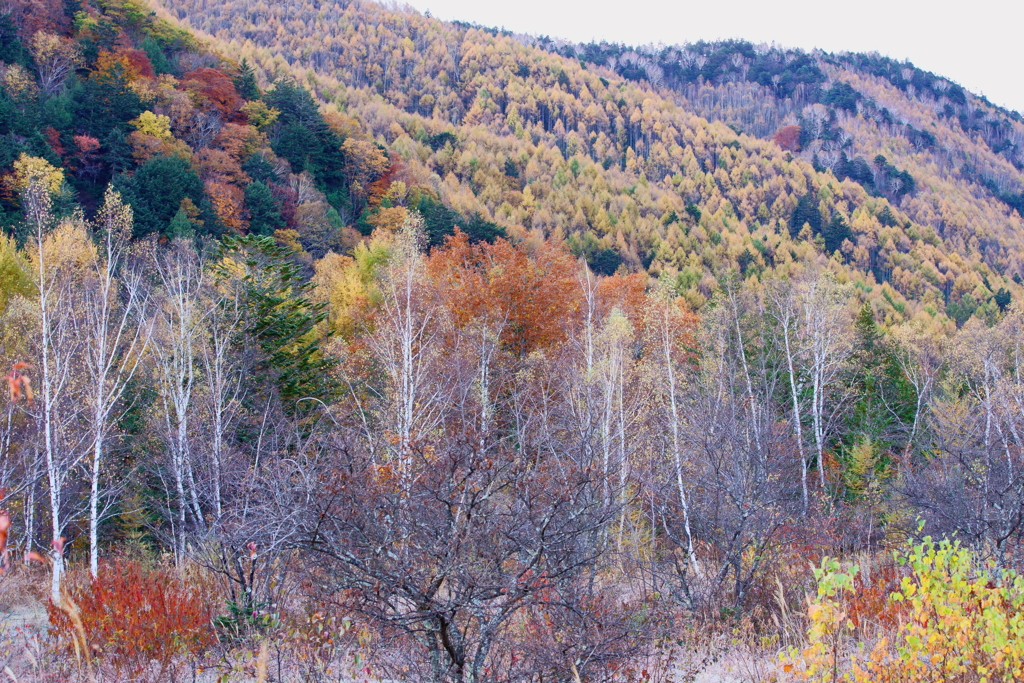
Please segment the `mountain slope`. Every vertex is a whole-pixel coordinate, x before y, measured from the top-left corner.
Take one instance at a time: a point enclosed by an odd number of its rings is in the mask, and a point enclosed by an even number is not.
[[[899,167],[926,181],[903,205],[913,219],[945,231],[945,220],[935,209],[945,198],[967,209],[968,225],[993,224],[998,228],[1018,226],[1001,220],[999,215],[1024,208],[1024,122],[1018,112],[1004,110],[935,74],[877,55],[812,53],[733,41],[638,51],[611,45],[559,45],[550,41],[536,41],[541,47],[608,67],[626,78],[645,80],[683,95],[685,104],[710,120],[719,120],[768,138],[786,123],[801,125],[803,156],[843,177],[857,176],[850,162],[857,157],[871,160],[881,153]],[[877,177],[856,178],[872,189]]]
[[[238,0],[214,4],[191,0],[164,0],[168,13],[210,36],[224,53],[256,63],[267,82],[287,73],[312,85],[321,100],[360,119],[368,135],[401,157],[408,181],[422,184],[465,214],[477,213],[515,233],[564,238],[598,269],[613,270],[617,263],[675,277],[680,290],[698,305],[710,292],[717,276],[732,266],[750,274],[816,258],[832,258],[887,315],[899,317],[919,311],[941,312],[950,306],[961,322],[983,302],[982,315],[995,314],[994,295],[1001,289],[1020,291],[1009,279],[1021,269],[1021,217],[984,185],[985,178],[1013,193],[1020,177],[1008,148],[998,152],[930,109],[881,77],[855,70],[854,58],[830,58],[774,49],[767,54],[785,68],[766,76],[731,58],[720,62],[746,73],[746,80],[705,81],[687,98],[646,73],[642,60],[595,63],[574,49],[572,58],[541,48],[539,41],[362,2],[268,3]],[[766,136],[789,121],[804,126],[791,154]],[[964,93],[967,117],[1002,116],[1014,132],[1020,123]],[[976,160],[973,181],[958,162],[968,157]],[[853,172],[831,170],[844,155]],[[896,110],[908,123],[886,123]],[[854,103],[842,101],[849,83]]]

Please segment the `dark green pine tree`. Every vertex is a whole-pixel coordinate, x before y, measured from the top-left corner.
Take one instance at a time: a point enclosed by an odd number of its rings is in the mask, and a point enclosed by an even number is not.
[[[314,132],[298,121],[293,121],[282,126],[279,134],[274,141],[273,146],[274,152],[288,161],[293,173],[300,173],[304,170],[310,170],[313,166],[312,157],[317,155],[321,147],[320,142]]]
[[[167,58],[159,42],[151,36],[147,36],[139,45],[139,49],[143,50],[146,54],[156,74],[167,74],[172,73],[173,67],[171,63]]]
[[[242,170],[254,180],[261,181],[265,183],[268,181],[277,182],[279,179],[274,168],[269,162],[263,154],[255,153],[248,157],[242,165]]]
[[[116,175],[130,169],[134,164],[131,147],[122,128],[115,126],[101,142],[101,151],[104,163],[109,167],[111,173]]]
[[[0,14],[0,60],[9,65],[16,63],[30,69],[33,65],[32,58],[19,37],[18,27],[12,20],[9,14]]]
[[[256,76],[255,69],[248,63],[247,59],[243,58],[238,68],[237,74],[233,80],[236,89],[239,95],[246,100],[254,100],[259,98],[261,94]]]
[[[903,429],[912,422],[916,397],[913,388],[905,378],[890,343],[877,325],[871,305],[865,303],[859,312],[855,324],[854,352],[851,367],[854,402],[848,418],[844,450],[848,451],[860,440],[867,439],[876,444],[882,451],[901,447]]]
[[[288,415],[303,417],[315,411],[322,402],[330,402],[337,394],[337,385],[330,371],[335,362],[320,352],[320,338],[316,328],[326,317],[325,304],[312,303],[307,295],[312,284],[302,281],[293,250],[278,244],[271,237],[248,235],[244,236],[227,236],[222,240],[219,262],[228,259],[246,266],[240,281],[246,296],[247,322],[244,334],[260,351],[260,368],[270,376]],[[222,267],[218,273],[220,278],[231,279],[239,277],[234,270]]]
[[[897,220],[888,204],[886,204],[878,215],[879,222],[884,226],[890,227],[897,225]]]
[[[269,187],[263,182],[256,180],[246,186],[244,193],[245,205],[250,215],[250,233],[255,235],[268,236],[273,235],[274,231],[287,226],[281,214],[280,208]]]
[[[801,197],[791,217],[789,227],[791,236],[796,238],[805,223],[810,225],[814,235],[820,234],[822,227],[822,219],[817,203],[814,199],[813,193],[809,192]]]
[[[170,222],[166,232],[167,236],[172,239],[190,239],[194,237],[195,227],[189,218],[187,213],[183,208],[179,208]]]
[[[161,155],[152,158],[140,166],[132,176],[119,176],[115,184],[132,207],[134,212],[135,238],[155,233],[167,234],[172,220],[180,209],[182,201],[187,198],[203,211],[204,225],[209,233],[214,218],[204,194],[203,183],[188,161],[176,156]]]
[[[878,328],[870,304],[865,303],[859,311],[855,325],[854,359],[853,370],[855,375],[854,382],[857,388],[851,419],[851,429],[874,440],[878,440],[887,429],[890,419],[883,405],[882,394],[887,356],[884,346],[884,339]]]
[[[840,213],[836,212],[830,221],[824,228],[822,233],[825,243],[826,254],[831,254],[840,249],[843,241],[852,238],[852,233],[844,218]]]
[[[288,160],[294,172],[311,171],[319,187],[329,198],[335,197],[334,203],[342,202],[347,192],[347,183],[344,172],[345,159],[340,147],[344,140],[328,126],[310,92],[299,84],[289,79],[279,79],[272,90],[263,97],[267,105],[279,111],[280,132],[272,142],[272,148],[276,154]]]
[[[139,116],[146,108],[138,94],[131,88],[131,84],[124,69],[119,63],[106,71],[94,73],[84,81],[81,98],[77,98],[75,115],[78,126],[101,140],[105,138],[115,126],[119,126]]]
[[[1001,286],[994,296],[994,300],[1001,312],[1005,312],[1012,301],[1012,296],[1011,292]]]

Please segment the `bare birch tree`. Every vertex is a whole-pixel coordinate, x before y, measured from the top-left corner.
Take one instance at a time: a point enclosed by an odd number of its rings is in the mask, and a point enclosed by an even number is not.
[[[773,319],[775,324],[775,341],[784,354],[791,407],[791,421],[801,466],[801,485],[803,513],[807,514],[809,506],[808,473],[808,464],[804,449],[803,418],[801,394],[803,380],[796,371],[801,367],[802,343],[806,336],[800,332],[801,313],[799,303],[795,297],[794,286],[791,281],[773,283],[766,293],[767,304],[765,313]]]
[[[210,288],[210,300],[204,303],[207,313],[206,337],[200,348],[203,373],[203,399],[206,416],[210,423],[205,426],[208,432],[209,470],[205,473],[216,522],[225,514],[224,485],[225,470],[231,449],[229,434],[237,423],[248,385],[245,373],[250,368],[237,348],[245,320],[243,294],[234,282],[223,282],[214,288]]]
[[[399,467],[403,467],[413,443],[439,424],[445,412],[451,390],[449,379],[442,365],[442,327],[445,323],[443,307],[433,297],[425,272],[424,257],[422,253],[422,218],[413,213],[395,238],[389,263],[383,269],[380,286],[382,297],[380,311],[367,343],[386,374],[382,426],[394,434]]]
[[[671,300],[664,290],[655,293],[648,312],[653,364],[661,386],[662,405],[669,428],[671,455],[682,518],[687,558],[694,571],[699,573],[700,569],[694,546],[687,481],[690,476],[688,460],[684,453],[682,403],[684,399],[683,385],[687,372],[686,366],[690,356],[695,353],[693,340],[691,327],[695,325],[695,320],[689,320],[680,309],[678,302]]]
[[[159,392],[159,418],[162,423],[167,444],[173,489],[167,497],[173,500],[173,509],[169,510],[176,557],[183,560],[185,531],[190,517],[200,526],[205,522],[196,486],[192,457],[190,419],[194,410],[193,397],[197,379],[196,356],[203,332],[202,327],[205,315],[200,297],[205,278],[200,256],[190,244],[179,241],[157,255],[155,263],[161,290],[161,298],[155,312],[154,329],[150,345]]]
[[[49,501],[52,542],[51,559],[52,566],[51,597],[55,604],[61,604],[61,582],[64,571],[64,533],[68,519],[67,508],[70,503],[70,481],[83,455],[80,441],[73,432],[76,408],[69,396],[75,388],[75,360],[80,342],[75,328],[74,311],[77,290],[67,264],[58,257],[59,244],[55,246],[51,231],[54,221],[51,211],[50,180],[41,174],[31,174],[22,195],[26,216],[31,232],[38,311],[39,405],[38,421]],[[75,217],[57,229],[66,231],[75,229]]]
[[[90,468],[89,520],[90,568],[93,577],[98,576],[98,533],[103,511],[100,506],[102,494],[100,484],[103,464],[112,431],[120,415],[122,399],[139,366],[151,329],[151,321],[147,320],[148,289],[145,285],[142,271],[138,264],[129,263],[129,243],[133,224],[131,208],[123,203],[118,193],[108,188],[97,219],[96,234],[99,249],[83,288],[83,358],[89,380],[87,394],[92,455]]]
[[[928,333],[914,330],[908,326],[893,329],[894,357],[906,381],[914,388],[915,396],[914,416],[904,450],[904,454],[909,454],[920,433],[935,391],[943,361],[943,345],[941,340]]]
[[[842,290],[828,274],[804,279],[798,286],[797,296],[802,313],[801,330],[806,351],[806,371],[811,387],[810,416],[821,489],[824,494],[827,487],[824,458],[826,445],[847,395],[840,383],[840,378],[847,361],[852,354],[852,334],[851,316]]]

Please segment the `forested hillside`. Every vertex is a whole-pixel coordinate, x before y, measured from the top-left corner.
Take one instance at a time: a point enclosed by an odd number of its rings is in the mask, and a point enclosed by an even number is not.
[[[600,270],[610,273],[618,263],[672,275],[695,304],[708,296],[715,278],[728,267],[774,269],[821,254],[835,258],[888,315],[895,311],[880,292],[917,312],[924,305],[941,312],[949,305],[960,322],[1019,275],[1021,240],[1019,146],[1024,129],[1017,115],[999,111],[942,78],[871,56],[815,54],[737,43],[638,52],[615,46],[572,46],[437,20],[364,2],[306,4],[175,0],[164,3],[170,13],[216,38],[232,56],[247,56],[267,80],[286,72],[315,85],[319,97],[361,119],[371,136],[394,149],[418,179],[466,213],[477,213],[505,227],[566,240]]]
[[[13,0],[0,11],[0,357],[7,391],[0,399],[0,663],[15,681],[430,681],[434,683],[661,682],[703,677],[853,683],[1021,680],[1024,670],[1024,291],[1021,281],[1020,120],[934,76],[871,56],[809,54],[730,42],[654,50],[565,44],[456,24],[376,4],[169,1],[156,10],[136,0]]]

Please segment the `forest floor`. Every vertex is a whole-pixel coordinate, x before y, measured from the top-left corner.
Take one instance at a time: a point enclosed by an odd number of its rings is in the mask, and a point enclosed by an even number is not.
[[[768,659],[752,660],[743,655],[734,658],[727,656],[700,672],[692,679],[693,683],[759,683],[776,680],[776,666],[774,662]]]
[[[777,647],[763,648],[755,647],[741,639],[722,634],[712,639],[711,643],[696,647],[684,643],[672,658],[674,664],[671,675],[662,675],[662,680],[678,683],[766,683],[779,680],[781,671],[778,661]]]
[[[50,577],[39,569],[28,567],[17,567],[7,573],[0,585],[0,628],[4,633],[18,629],[23,630],[30,629],[45,630],[48,625],[45,597]]]

